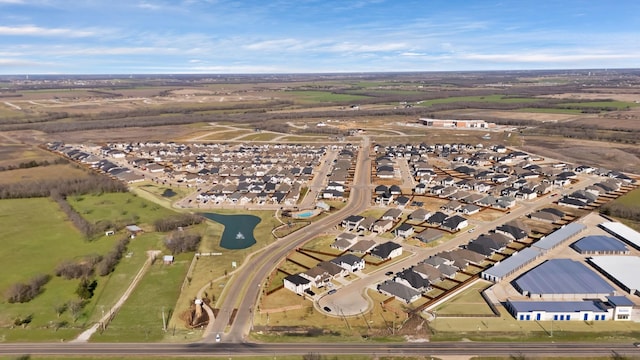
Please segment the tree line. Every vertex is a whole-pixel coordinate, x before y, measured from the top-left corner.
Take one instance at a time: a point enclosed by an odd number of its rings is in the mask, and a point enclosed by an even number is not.
[[[600,208],[600,212],[605,215],[620,218],[631,220],[636,222],[640,222],[640,206],[631,206],[619,203],[614,201],[615,202],[610,202],[604,205]]]
[[[62,196],[77,195],[92,193],[126,192],[127,186],[121,182],[104,175],[88,172],[86,176],[69,179],[62,178],[54,179],[43,179],[19,182],[7,184],[0,187],[0,199],[7,199],[45,197],[51,196],[52,191],[54,191]]]
[[[187,213],[182,213],[174,215],[168,217],[156,220],[154,223],[155,230],[159,232],[166,232],[193,225],[200,224],[204,219],[204,217],[200,215]]]
[[[52,165],[66,164],[70,162],[64,158],[57,158],[51,161],[47,160],[39,161],[33,160],[26,162],[21,162],[16,165],[12,165],[0,166],[0,172],[5,171],[10,171],[20,169],[26,169],[38,167],[44,167]]]

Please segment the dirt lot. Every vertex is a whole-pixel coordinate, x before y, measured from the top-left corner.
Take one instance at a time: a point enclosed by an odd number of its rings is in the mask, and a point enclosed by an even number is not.
[[[524,143],[520,148],[525,151],[569,162],[589,164],[611,169],[621,170],[627,172],[640,173],[640,148],[636,145],[613,144],[609,143],[595,141],[560,138],[526,137]]]
[[[567,121],[575,119],[577,115],[570,114],[548,113],[536,113],[528,112],[506,111],[490,110],[480,109],[465,109],[463,110],[454,110],[438,113],[444,115],[448,115],[454,118],[461,115],[468,116],[473,116],[481,119],[484,117],[494,117],[507,119],[528,120],[532,120],[544,122],[549,121]],[[582,117],[585,115],[579,115]]]
[[[601,93],[596,93],[592,92],[586,93],[566,93],[547,95],[539,96],[542,97],[557,99],[582,100],[608,100],[627,101],[631,102],[636,101],[640,101],[640,94],[628,93],[629,92],[620,93],[612,92],[611,89],[593,89],[590,91],[604,91]]]

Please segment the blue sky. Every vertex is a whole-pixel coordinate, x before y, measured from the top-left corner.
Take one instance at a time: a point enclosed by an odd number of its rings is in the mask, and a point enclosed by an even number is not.
[[[605,68],[640,68],[640,0],[536,0],[477,1],[473,0],[250,0],[0,0],[0,74],[118,74],[141,73],[274,73],[485,70]]]

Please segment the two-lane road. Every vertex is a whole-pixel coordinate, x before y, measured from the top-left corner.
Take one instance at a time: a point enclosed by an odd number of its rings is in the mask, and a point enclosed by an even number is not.
[[[128,356],[140,355],[161,357],[202,356],[262,356],[315,354],[330,355],[358,354],[373,356],[418,356],[422,357],[461,356],[470,356],[556,357],[566,356],[571,357],[636,357],[640,355],[640,350],[630,343],[555,343],[551,342],[519,343],[444,342],[434,343],[424,342],[422,343],[312,343],[270,344],[246,343],[229,343],[161,344],[137,343],[46,343],[28,344],[22,343],[0,344],[0,355],[48,355],[69,356],[73,355]]]
[[[362,212],[369,206],[371,196],[370,191],[370,178],[369,139],[365,137],[357,158],[356,169],[348,203],[344,208],[337,212],[315,222],[307,228],[292,234],[274,243],[247,259],[240,270],[234,276],[225,291],[223,302],[220,306],[218,315],[209,329],[209,335],[203,341],[208,342],[215,342],[215,334],[227,333],[223,337],[223,342],[243,342],[250,329],[254,308],[257,302],[261,290],[260,286],[283,258],[290,252],[297,247],[339,223],[347,215]],[[234,309],[237,309],[233,324],[228,328],[229,321]]]

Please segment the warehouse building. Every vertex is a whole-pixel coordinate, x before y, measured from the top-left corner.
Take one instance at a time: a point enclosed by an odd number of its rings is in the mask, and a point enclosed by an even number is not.
[[[599,224],[599,226],[606,231],[611,234],[637,249],[640,250],[640,233],[629,227],[621,223],[617,222],[607,222]]]
[[[611,296],[606,298],[607,301],[594,300],[574,301],[515,301],[507,300],[505,307],[517,320],[526,321],[599,321],[607,320],[622,321],[627,321],[631,320],[634,303],[624,296]]]
[[[581,254],[604,255],[609,255],[613,254],[620,255],[629,254],[630,252],[625,244],[615,238],[608,236],[595,235],[591,236],[586,236],[570,245],[576,251]]]
[[[625,290],[631,294],[640,296],[640,278],[638,275],[638,271],[640,268],[640,257],[636,256],[621,256],[610,255],[606,256],[595,256],[588,259],[589,263],[591,264],[604,275]]]
[[[550,259],[519,277],[512,283],[515,288],[524,295],[533,298],[537,298],[549,300],[581,300],[587,298],[596,299],[614,295],[615,289],[605,280],[596,273],[580,262],[569,259]]]

